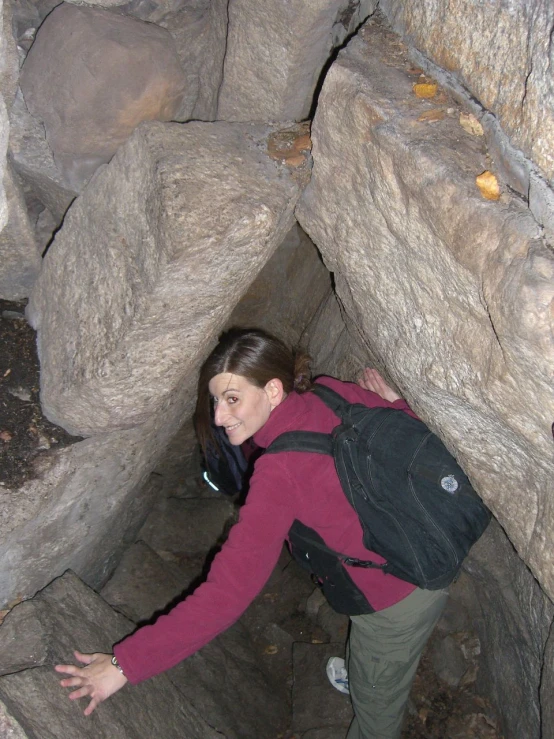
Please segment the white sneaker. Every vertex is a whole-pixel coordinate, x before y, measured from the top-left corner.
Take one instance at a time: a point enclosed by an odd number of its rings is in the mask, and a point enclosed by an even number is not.
[[[326,672],[329,680],[333,687],[342,693],[349,694],[349,688],[348,673],[346,668],[344,659],[337,657],[331,657],[328,661],[326,668]]]

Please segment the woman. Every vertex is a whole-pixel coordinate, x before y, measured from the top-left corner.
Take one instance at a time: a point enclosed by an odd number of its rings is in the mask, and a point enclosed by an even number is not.
[[[87,666],[59,665],[55,670],[72,676],[61,681],[61,686],[75,688],[69,698],[91,697],[84,714],[89,715],[99,703],[128,682],[137,683],[163,671],[184,660],[234,623],[264,586],[278,560],[285,539],[296,520],[316,531],[330,548],[356,558],[384,562],[381,557],[364,549],[360,521],[342,491],[331,457],[301,452],[262,455],[256,463],[246,502],[220,553],[215,558],[205,583],[153,625],[144,627],[114,646],[114,655],[74,653]],[[215,423],[223,428],[233,446],[252,438],[263,449],[282,433],[293,430],[331,432],[339,419],[312,393],[307,357],[293,355],[282,342],[260,330],[236,330],[225,333],[200,372],[196,419],[199,442],[205,447],[210,438],[210,403],[214,403]],[[378,569],[346,568],[354,587],[366,597],[367,613],[351,616],[348,664],[349,687],[355,715],[347,739],[392,739],[400,735],[403,714],[420,654],[446,602],[446,591],[424,591]],[[365,370],[361,386],[326,377],[318,379],[351,402],[362,403],[369,407],[388,406],[413,414],[406,403],[383,380],[375,370]]]

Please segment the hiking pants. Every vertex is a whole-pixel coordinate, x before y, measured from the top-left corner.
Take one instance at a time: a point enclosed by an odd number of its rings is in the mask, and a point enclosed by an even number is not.
[[[350,694],[354,711],[354,717],[346,739],[399,739],[411,687],[422,651],[447,601],[448,594],[446,590],[431,591],[418,588],[402,601],[384,610],[371,614],[351,617],[351,627],[347,653],[347,664]]]

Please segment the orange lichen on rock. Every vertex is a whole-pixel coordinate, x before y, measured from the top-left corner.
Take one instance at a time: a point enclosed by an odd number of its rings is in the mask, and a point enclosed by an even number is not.
[[[497,178],[492,172],[486,170],[476,177],[476,184],[480,191],[482,196],[486,199],[495,201],[499,199],[501,194],[500,191],[500,187]]]
[[[269,137],[267,148],[268,153],[271,158],[284,162],[287,166],[298,167],[302,165],[306,160],[306,153],[310,151],[312,146],[309,130],[309,124],[304,123],[294,127],[294,128],[276,132]]]
[[[436,82],[428,81],[424,81],[418,82],[413,85],[413,90],[417,98],[428,99],[433,98],[437,93],[438,89],[438,85]]]

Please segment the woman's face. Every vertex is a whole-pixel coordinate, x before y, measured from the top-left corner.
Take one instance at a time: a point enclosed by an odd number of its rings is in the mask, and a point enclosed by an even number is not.
[[[282,401],[282,385],[279,396],[279,380],[272,380],[263,388],[257,387],[244,377],[236,374],[228,373],[221,373],[212,378],[209,384],[209,391],[213,399],[216,425],[223,427],[232,445],[239,445],[258,431],[267,421],[273,408]]]

